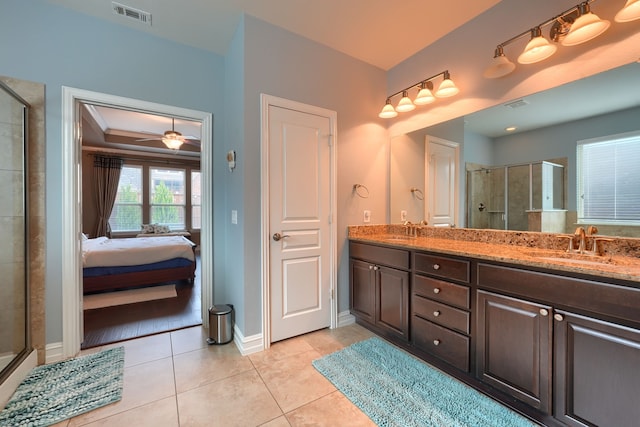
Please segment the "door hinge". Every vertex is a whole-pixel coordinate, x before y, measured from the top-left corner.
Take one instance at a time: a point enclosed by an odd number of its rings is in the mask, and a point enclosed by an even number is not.
[[[328,217],[328,224],[332,224],[333,220],[333,214],[329,214]]]
[[[332,147],[333,145],[333,136],[334,135],[330,134],[328,136],[328,143],[329,147]]]
[[[331,289],[330,292],[330,297],[332,301],[334,298],[334,289]]]

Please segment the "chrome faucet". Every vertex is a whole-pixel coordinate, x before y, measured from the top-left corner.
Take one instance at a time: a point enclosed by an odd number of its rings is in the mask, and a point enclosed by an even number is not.
[[[418,227],[417,225],[413,225],[410,221],[406,220],[403,224],[406,228],[406,235],[414,237],[417,237],[417,231]]]

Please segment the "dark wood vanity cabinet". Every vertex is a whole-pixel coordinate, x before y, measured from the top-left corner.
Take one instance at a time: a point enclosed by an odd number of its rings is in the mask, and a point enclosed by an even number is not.
[[[371,245],[366,245],[350,242],[350,301],[351,313],[361,321],[369,323],[380,331],[405,340],[409,340],[409,301],[410,275],[408,271],[409,265],[409,252],[402,250]]]
[[[436,357],[463,371],[468,372],[470,367],[470,335],[471,326],[470,299],[471,291],[469,286],[453,283],[448,280],[455,280],[465,283],[469,283],[470,261],[424,253],[415,252],[414,257],[414,272],[412,286],[411,313],[411,342],[415,347]]]
[[[555,358],[554,387],[555,417],[567,425],[574,426],[592,425],[624,427],[639,426],[640,420],[640,330],[625,327],[611,323],[559,310],[556,310],[554,324],[554,350]]]
[[[361,323],[371,326],[372,330],[404,339],[406,348],[458,378],[467,378],[475,387],[544,424],[578,426],[637,426],[640,416],[640,287],[637,283],[592,276],[567,274],[563,272],[440,254],[419,250],[408,250],[350,241],[351,289],[351,311]]]
[[[552,310],[550,306],[479,290],[477,294],[477,311],[478,315],[476,365],[477,377],[495,388],[505,392],[546,413],[550,412],[551,407],[552,369]]]
[[[640,325],[640,289],[634,287],[478,262],[478,305],[477,378],[553,416],[562,423],[573,426],[637,426],[640,415],[640,329],[622,325]]]

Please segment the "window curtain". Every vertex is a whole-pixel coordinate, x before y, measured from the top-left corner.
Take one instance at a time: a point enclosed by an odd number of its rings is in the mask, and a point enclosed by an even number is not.
[[[111,215],[117,194],[121,170],[124,163],[123,159],[116,157],[111,157],[96,155],[94,159],[94,177],[98,220],[95,235],[97,237],[110,235],[109,219]]]

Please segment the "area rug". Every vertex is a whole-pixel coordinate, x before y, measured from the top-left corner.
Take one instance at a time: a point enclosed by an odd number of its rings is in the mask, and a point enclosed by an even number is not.
[[[0,413],[0,426],[28,426],[33,427],[48,426],[117,401],[122,398],[124,359],[124,346],[100,352],[34,368],[18,387],[4,409]]]
[[[169,285],[155,286],[135,289],[122,291],[110,292],[86,295],[83,298],[83,308],[87,310],[134,303],[161,299],[177,297],[175,285]]]
[[[468,386],[380,339],[374,337],[350,346],[312,362],[314,367],[330,381],[352,402],[357,406],[374,422],[380,426],[407,426],[461,427],[474,426],[491,427],[529,427],[537,425]]]

